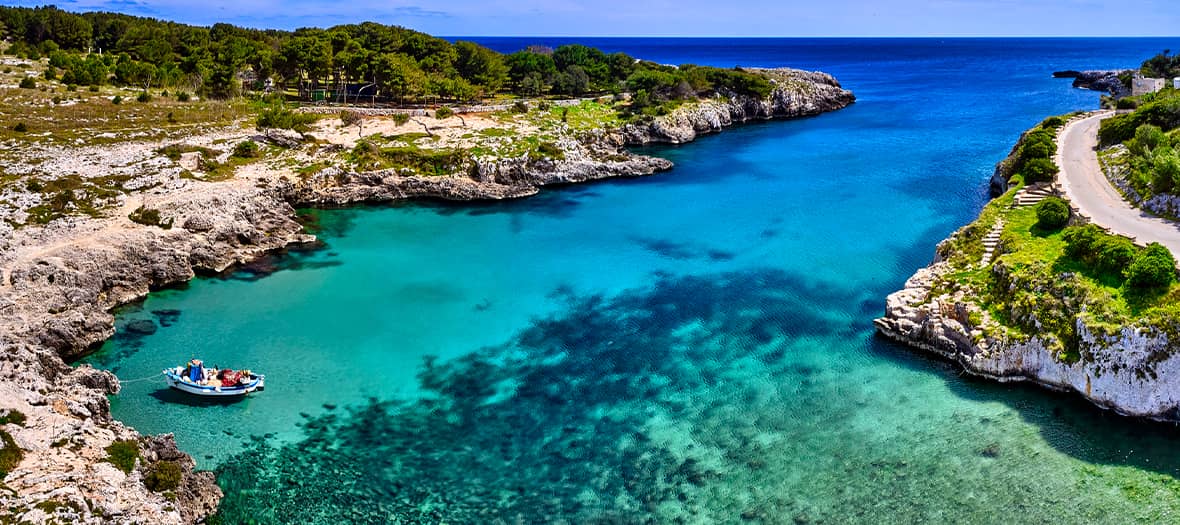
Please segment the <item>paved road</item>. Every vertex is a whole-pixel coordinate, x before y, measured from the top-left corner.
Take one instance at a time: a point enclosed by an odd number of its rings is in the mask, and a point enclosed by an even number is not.
[[[1060,133],[1058,153],[1056,161],[1061,170],[1058,180],[1066,196],[1081,213],[1097,225],[1104,227],[1115,233],[1130,237],[1140,244],[1159,242],[1168,248],[1180,260],[1180,224],[1155,217],[1132,207],[1108,181],[1101,170],[1096,154],[1097,132],[1101,119],[1114,114],[1108,111],[1069,123]]]

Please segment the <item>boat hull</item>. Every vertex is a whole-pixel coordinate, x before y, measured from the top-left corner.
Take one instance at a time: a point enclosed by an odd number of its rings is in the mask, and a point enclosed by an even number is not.
[[[244,396],[252,392],[264,390],[265,386],[265,377],[261,375],[252,376],[243,384],[231,387],[200,385],[183,379],[178,369],[165,369],[164,373],[169,387],[192,395],[206,397],[237,397]]]

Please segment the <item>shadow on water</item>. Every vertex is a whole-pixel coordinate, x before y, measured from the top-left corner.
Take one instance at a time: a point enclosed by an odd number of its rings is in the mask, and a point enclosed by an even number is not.
[[[1024,421],[1038,428],[1045,442],[1061,452],[1086,462],[1096,464],[1127,466],[1180,478],[1180,450],[1175,446],[1177,425],[1122,416],[1089,403],[1075,393],[1049,390],[1031,383],[1001,383],[967,374],[955,363],[880,337],[873,337],[871,345],[873,351],[899,365],[916,371],[932,371],[946,383],[950,391],[964,399],[983,402],[1002,402],[1017,412]]]
[[[758,413],[734,414],[723,406],[764,403],[765,389],[744,379],[746,374],[764,378],[789,371],[810,385],[821,367],[797,361],[799,348],[786,342],[849,332],[847,320],[829,315],[833,303],[855,301],[818,284],[773,269],[691,277],[657,277],[650,288],[611,296],[567,297],[569,307],[559,316],[537,320],[510,342],[444,362],[426,359],[419,373],[420,385],[431,394],[415,402],[374,401],[307,420],[302,441],[281,445],[259,438],[217,470],[226,495],[219,519],[228,524],[250,519],[260,523],[333,523],[345,516],[352,523],[423,522],[472,522],[667,523],[707,510],[702,490],[725,476],[725,470],[759,468],[758,426],[781,418],[777,402],[761,421]],[[705,444],[699,450],[668,442],[666,425],[684,425],[685,439]],[[726,429],[720,436],[711,429],[716,423]],[[850,410],[824,418],[851,417]],[[725,457],[724,466],[709,449]]]
[[[149,393],[150,396],[162,402],[172,404],[178,404],[193,407],[205,407],[235,405],[246,400],[247,396],[227,397],[204,397],[188,394],[168,387],[164,387],[153,391]]]

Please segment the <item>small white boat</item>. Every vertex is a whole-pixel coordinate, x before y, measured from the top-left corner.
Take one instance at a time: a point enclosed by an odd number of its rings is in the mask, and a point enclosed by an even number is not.
[[[237,379],[231,386],[223,386],[218,378],[215,370],[200,368],[201,372],[198,376],[202,378],[212,378],[208,380],[193,380],[188,373],[192,365],[188,367],[180,366],[163,370],[169,387],[194,395],[212,397],[224,397],[243,396],[252,392],[264,390],[265,386],[265,376],[248,371],[239,371]]]

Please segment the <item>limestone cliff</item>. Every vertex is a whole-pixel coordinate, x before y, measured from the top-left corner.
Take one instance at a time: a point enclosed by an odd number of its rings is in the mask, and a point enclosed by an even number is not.
[[[348,172],[338,169],[326,169],[289,187],[292,202],[308,205],[378,202],[406,198],[425,197],[464,201],[523,197],[536,194],[542,186],[582,182],[607,178],[643,176],[670,169],[673,164],[664,159],[634,154],[624,147],[660,143],[687,143],[704,134],[715,133],[734,124],[758,120],[812,116],[846,107],[855,101],[854,95],[827,73],[785,69],[745,69],[767,76],[774,86],[769,97],[760,99],[723,92],[714,98],[685,104],[666,115],[638,123],[628,123],[617,129],[601,129],[561,140],[557,145],[562,151],[561,158],[515,158],[475,159],[466,174],[444,177],[406,175],[395,170]]]
[[[1028,381],[1057,390],[1074,391],[1097,405],[1126,415],[1180,422],[1180,357],[1169,348],[1172,344],[1167,335],[1154,329],[1128,326],[1111,335],[1095,332],[1081,320],[1077,321],[1080,351],[1085,358],[1073,363],[1059,359],[1057,351],[1038,336],[1023,340],[989,338],[971,324],[970,313],[975,306],[969,297],[939,295],[932,287],[938,277],[951,268],[940,262],[920,270],[906,282],[905,288],[888,296],[884,317],[874,320],[878,332],[891,339],[944,357],[959,364],[969,373],[1001,381]]]
[[[3,426],[24,454],[21,463],[4,477],[0,492],[0,508],[26,510],[10,517],[24,522],[141,523],[194,523],[213,513],[222,495],[209,472],[194,472],[194,461],[178,450],[171,436],[145,437],[111,419],[106,395],[119,392],[119,382],[112,374],[85,366],[71,367],[62,360],[77,356],[113,333],[113,307],[145,296],[150,290],[192,278],[197,271],[215,272],[291,243],[310,240],[293,219],[295,211],[274,193],[238,184],[225,186],[215,195],[181,192],[155,204],[190,229],[101,224],[59,246],[46,246],[41,254],[12,264],[3,277],[0,293],[0,410],[15,410],[26,416],[24,424]],[[178,462],[184,474],[180,486],[168,495],[147,491],[141,480],[161,460]],[[137,442],[141,458],[134,470],[126,474],[107,461],[106,447],[118,440]]]
[[[340,205],[358,202],[380,202],[411,198],[433,198],[462,201],[511,199],[535,195],[544,186],[576,183],[609,178],[645,176],[670,169],[673,164],[665,159],[631,154],[624,149],[617,131],[600,131],[576,140],[565,140],[557,144],[562,152],[559,158],[531,158],[527,155],[508,159],[474,159],[465,174],[453,176],[430,176],[408,175],[392,169],[366,172],[347,172],[337,168],[328,168],[287,186],[288,199],[300,205]]]
[[[769,98],[763,99],[723,92],[715,98],[677,108],[667,115],[655,118],[649,122],[625,125],[622,131],[629,144],[672,143],[676,144],[690,142],[700,135],[717,132],[736,123],[777,118],[795,118],[816,115],[846,107],[856,100],[851,91],[843,89],[835,78],[825,73],[786,69],[763,69],[749,68],[744,70],[762,74],[770,78],[774,86]]]

